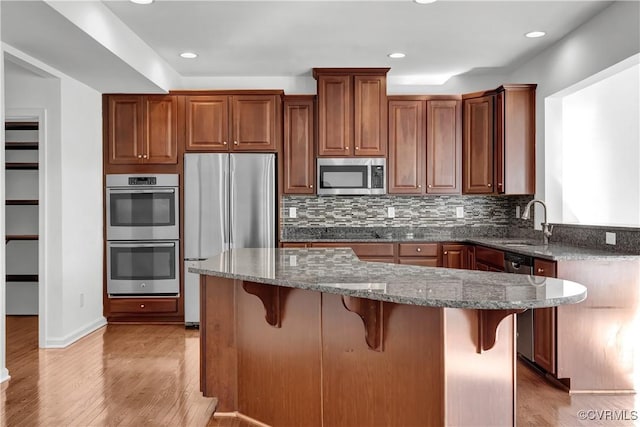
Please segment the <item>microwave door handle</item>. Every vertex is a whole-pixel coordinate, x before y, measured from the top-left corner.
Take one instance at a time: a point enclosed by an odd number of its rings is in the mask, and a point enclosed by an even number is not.
[[[108,190],[112,193],[137,193],[135,194],[144,193],[175,193],[175,189],[162,189],[158,188],[158,189],[112,189]]]
[[[146,244],[130,243],[116,243],[110,242],[109,245],[111,247],[133,248],[140,247],[175,247],[175,243],[150,243]]]

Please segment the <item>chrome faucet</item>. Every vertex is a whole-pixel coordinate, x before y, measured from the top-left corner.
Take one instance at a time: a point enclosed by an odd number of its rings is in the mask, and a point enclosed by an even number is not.
[[[543,243],[547,246],[549,242],[549,238],[552,234],[553,225],[547,224],[547,208],[545,203],[541,200],[537,199],[532,199],[526,206],[524,212],[521,217],[522,219],[526,220],[530,218],[530,214],[531,206],[536,202],[541,204],[543,208],[544,212],[544,218],[542,223],[541,223],[543,231]]]

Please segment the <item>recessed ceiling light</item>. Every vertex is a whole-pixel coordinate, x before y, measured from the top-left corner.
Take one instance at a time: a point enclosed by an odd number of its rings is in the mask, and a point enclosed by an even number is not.
[[[436,2],[438,0],[414,0],[415,3],[422,4],[428,4]]]
[[[187,59],[193,59],[198,57],[198,54],[197,54],[193,52],[184,52],[180,54],[181,57]]]
[[[399,52],[395,52],[387,55],[389,57],[395,59],[404,58],[406,55],[403,53]]]
[[[525,34],[525,36],[529,38],[537,38],[542,37],[546,35],[546,32],[542,31],[532,31]]]
[[[153,3],[154,0],[130,0],[132,3],[145,5]]]

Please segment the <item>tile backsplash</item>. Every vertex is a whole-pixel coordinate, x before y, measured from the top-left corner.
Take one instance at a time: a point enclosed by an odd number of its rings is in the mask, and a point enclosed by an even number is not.
[[[515,218],[516,205],[522,210],[532,196],[433,196],[413,197],[385,195],[385,196],[284,196],[282,206],[282,221],[283,229],[292,228],[335,227],[412,227],[416,228],[433,227],[471,227],[482,226],[532,228],[532,222]],[[387,210],[394,207],[395,217],[389,219]],[[462,207],[464,217],[457,218],[457,211]],[[296,217],[290,217],[291,208],[295,208]]]

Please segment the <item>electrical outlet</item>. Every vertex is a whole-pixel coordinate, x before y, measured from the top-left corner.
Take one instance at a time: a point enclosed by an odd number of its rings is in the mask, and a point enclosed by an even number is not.
[[[295,207],[290,207],[289,210],[289,217],[292,218],[296,218],[297,216],[297,208]]]
[[[515,218],[520,218],[521,216],[520,212],[521,212],[520,210],[520,206],[516,206],[515,211]]]
[[[296,255],[293,255],[289,256],[289,265],[293,267],[296,267],[297,265],[297,257]]]
[[[388,207],[387,210],[387,217],[390,218],[395,218],[395,207]]]
[[[608,232],[606,232],[605,235],[606,244],[615,245],[616,245],[616,233]]]
[[[464,218],[464,208],[463,206],[460,206],[456,207],[456,218]]]

